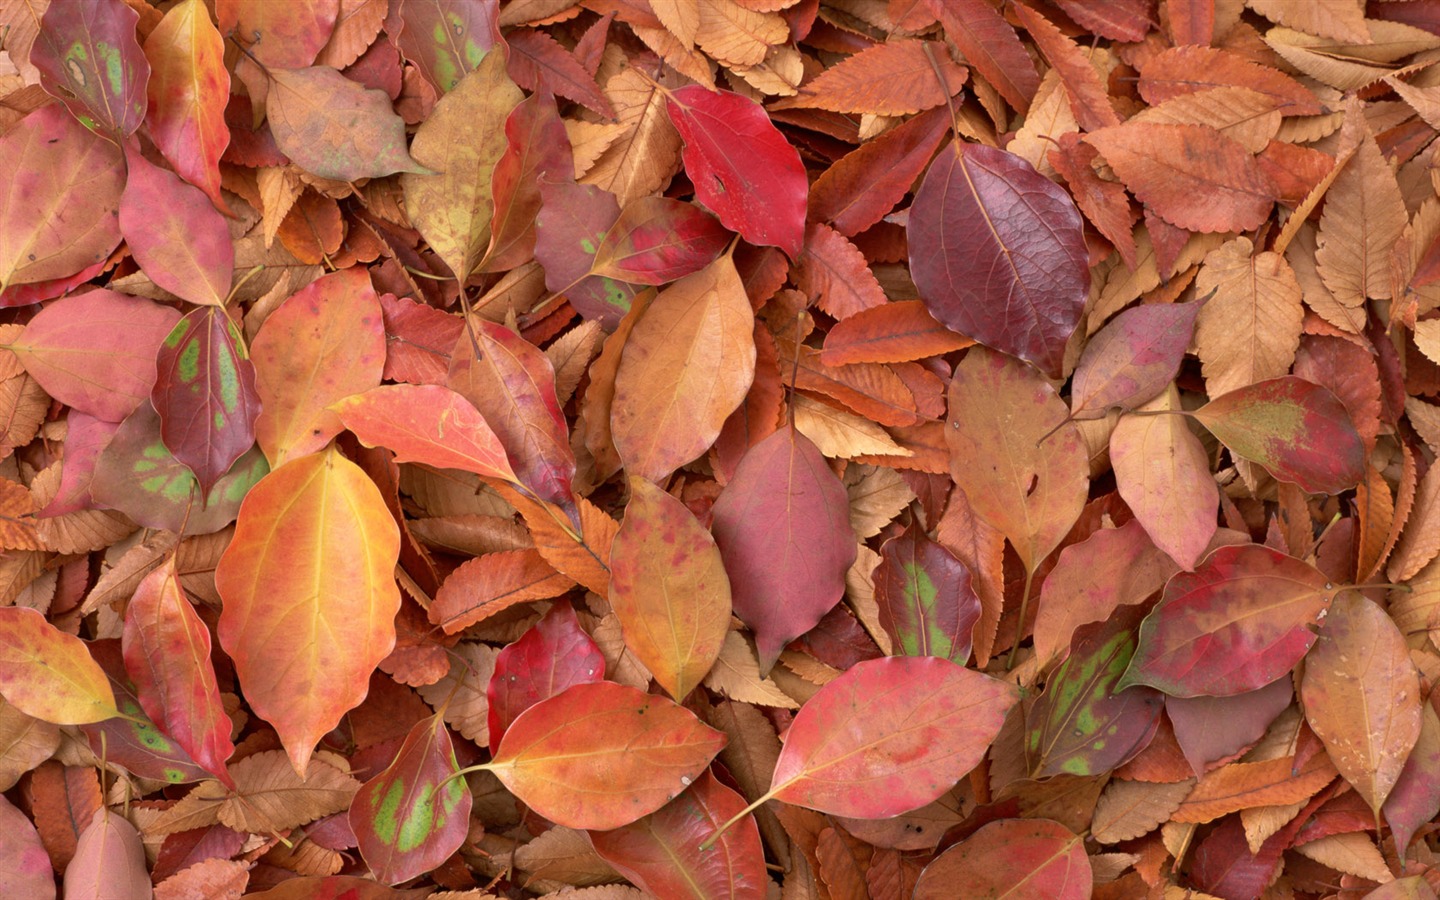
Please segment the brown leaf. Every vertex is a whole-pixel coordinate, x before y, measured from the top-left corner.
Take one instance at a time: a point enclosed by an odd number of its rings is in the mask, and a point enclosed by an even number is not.
[[[1300,287],[1285,259],[1272,252],[1255,253],[1251,240],[1240,236],[1208,254],[1196,279],[1196,291],[1202,296],[1215,292],[1198,313],[1195,340],[1203,366],[1208,394],[1214,397],[1262,380],[1288,373],[1299,344],[1303,313]]]

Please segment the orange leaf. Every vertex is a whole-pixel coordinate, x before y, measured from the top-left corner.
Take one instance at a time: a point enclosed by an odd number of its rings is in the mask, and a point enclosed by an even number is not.
[[[559,596],[574,586],[574,581],[556,571],[536,550],[527,549],[486,554],[465,562],[445,580],[429,608],[429,619],[448,633],[455,633],[519,603]]]
[[[83,724],[105,720],[119,714],[108,678],[80,639],[60,631],[50,624],[41,613],[29,608],[12,606],[0,609],[0,692],[10,704],[30,716],[57,724]]]
[[[819,361],[828,366],[839,366],[859,362],[884,363],[901,362],[939,355],[974,345],[973,340],[952,331],[938,323],[919,299],[889,302],[860,311],[837,323],[826,336]]]
[[[1210,772],[1199,782],[1171,817],[1171,821],[1182,823],[1204,823],[1233,812],[1253,807],[1286,805],[1305,801],[1335,778],[1336,768],[1326,754],[1316,752],[1298,773],[1293,772],[1294,758],[1289,756],[1252,763],[1233,763]]]
[[[823,109],[841,113],[899,116],[942,105],[962,87],[969,73],[952,60],[944,43],[935,41],[902,40],[870,46],[821,71],[819,75],[805,83],[795,97],[777,104],[774,108],[805,107]],[[939,80],[940,74],[945,78],[943,90]]]

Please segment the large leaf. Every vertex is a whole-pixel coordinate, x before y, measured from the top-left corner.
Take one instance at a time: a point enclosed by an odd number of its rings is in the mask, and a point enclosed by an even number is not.
[[[121,240],[116,216],[124,183],[120,149],[81,126],[62,106],[50,105],[31,113],[0,137],[0,171],[6,172],[9,189],[0,195],[0,295],[9,287],[66,277],[104,261]]]
[[[965,840],[936,857],[922,872],[915,889],[914,900],[941,900],[955,896],[956,885],[964,885],[964,896],[971,898],[1045,897],[1051,900],[1083,900],[1091,896],[1094,875],[1082,839],[1056,821],[1041,819],[1003,819],[986,825]]]
[[[762,106],[745,96],[727,91],[711,91],[699,85],[690,85],[666,94],[668,115],[685,143],[682,157],[685,169],[696,189],[696,197],[719,217],[720,222],[753,244],[781,247],[792,260],[799,256],[803,243],[808,180],[796,149],[779,133]]]
[[[150,898],[153,894],[140,833],[127,819],[101,806],[94,813],[92,819],[80,834],[76,843],[73,858],[65,869],[63,887],[66,900],[103,900],[114,897]]]
[[[479,264],[490,243],[493,212],[492,177],[507,148],[506,118],[524,97],[505,73],[503,54],[493,54],[460,81],[456,89],[445,95],[417,132],[412,148],[416,159],[439,174],[408,174],[401,177],[408,215],[432,247],[462,284]]]
[[[730,579],[734,611],[755,633],[762,675],[768,672],[786,644],[813,628],[840,599],[845,589],[845,574],[856,558],[856,541],[850,524],[846,491],[812,442],[792,428],[782,428],[747,450],[734,475],[714,504],[712,529]]]
[[[364,784],[352,799],[348,817],[361,854],[378,881],[395,885],[433,870],[461,847],[467,835],[472,798],[464,779],[451,777],[459,770],[449,732],[439,714],[419,721],[411,728],[390,766]]]
[[[872,575],[880,622],[894,642],[897,654],[942,657],[965,666],[971,653],[973,629],[981,614],[980,599],[972,587],[970,570],[944,546],[929,539],[918,522],[912,522],[905,532],[886,542],[881,549],[881,561]]]
[[[393,111],[389,97],[383,91],[368,89],[327,66],[292,69],[271,69],[272,86],[267,98],[267,119],[277,146],[292,162],[317,176],[345,181],[378,177],[401,172],[425,173],[430,171],[410,156],[405,141],[405,122]]]
[[[606,661],[598,645],[582,628],[571,605],[563,599],[554,604],[548,612],[520,638],[501,651],[496,658],[494,672],[486,689],[490,749],[493,754],[512,722],[527,709],[562,692],[573,685],[604,681]]]
[[[200,189],[183,182],[174,174],[148,162],[137,151],[126,150],[128,176],[119,209],[119,224],[129,248],[144,272],[159,286],[195,304],[224,305],[234,266],[234,250],[226,222]]]
[[[1364,477],[1366,450],[1343,403],[1328,389],[1294,376],[1285,376],[1249,385],[1221,396],[1195,411],[1193,415],[1234,454],[1262,465],[1280,480],[1294,483],[1309,492],[1337,494],[1357,484]]]
[[[298,458],[271,473],[250,492],[242,505],[234,537],[215,570],[216,586],[224,602],[218,629],[221,645],[233,660],[246,699],[257,714],[276,729],[297,772],[304,773],[316,743],[366,696],[370,674],[395,643],[394,619],[400,599],[393,572],[399,553],[398,528],[379,491],[358,467],[332,449]]]
[[[631,495],[623,522],[611,548],[610,603],[621,623],[627,646],[674,699],[683,700],[702,679],[718,657],[727,630],[731,609],[731,591],[721,554],[712,537],[682,502],[643,478],[630,477]]]
[[[176,311],[147,300],[99,289],[50,303],[30,321],[20,339],[9,347],[20,359],[26,370],[51,396],[72,407],[107,421],[121,421],[150,396],[156,377],[156,353],[181,316]]]
[[[616,378],[610,423],[615,445],[629,472],[659,483],[714,444],[727,417],[742,403],[753,381],[755,364],[754,317],[744,287],[730,255],[666,288],[650,303],[626,341]]]
[[[210,632],[195,611],[180,584],[174,557],[170,556],[141,582],[126,608],[122,644],[127,670],[136,684],[140,702],[151,719],[159,723],[197,763],[233,787],[225,764],[234,749],[229,736],[233,723],[224,710],[212,662]]]
[[[256,422],[256,439],[272,465],[321,449],[342,427],[339,415],[328,407],[337,401],[379,385],[385,360],[385,338],[382,312],[365,267],[357,266],[321,277],[291,296],[267,318],[250,348],[262,410]]]
[[[1066,534],[1078,516],[1088,493],[1089,458],[1077,429],[1066,421],[1069,413],[1051,385],[1035,371],[1010,357],[980,347],[972,348],[956,368],[949,390],[949,423],[944,432],[950,452],[950,473],[963,490],[977,514],[1005,534],[1028,569],[1033,571]]]
[[[1080,212],[1066,192],[1019,157],[1002,150],[956,141],[935,160],[916,194],[907,229],[911,275],[931,313],[941,323],[980,342],[1031,362],[1051,377],[1059,376],[1066,342],[1077,325],[1088,294],[1090,280]]]
[[[746,805],[743,798],[706,771],[689,789],[657,812],[617,829],[589,834],[594,850],[628,879],[657,897],[682,897],[697,900],[763,900],[770,882],[765,872],[763,848],[753,817],[726,831],[711,849],[697,853],[694,848]]]
[[[41,72],[41,82],[50,93],[63,99],[74,115],[89,128],[108,131],[117,142],[132,133],[142,124],[146,109],[146,86],[151,69],[136,39],[137,13],[122,3],[72,3],[58,2],[49,4],[41,21],[40,36],[30,54],[31,63]]]
[[[195,472],[203,499],[255,442],[255,422],[261,409],[255,383],[255,370],[238,330],[223,308],[208,307],[187,313],[164,340],[157,358],[158,376],[150,400],[160,417],[162,439],[175,458]]]
[[[30,716],[57,724],[82,724],[104,720],[117,715],[114,695],[107,677],[79,638],[59,631],[34,609],[13,606],[0,609],[0,692],[10,704]]]
[[[367,446],[381,446],[394,451],[398,462],[418,462],[441,468],[453,468],[507,481],[516,481],[504,448],[482,415],[462,396],[444,386],[399,384],[380,386],[346,398],[332,405],[346,427]]]
[[[567,827],[606,830],[627,824],[662,807],[693,782],[725,744],[725,735],[699,722],[694,714],[666,699],[610,682],[579,684],[525,711],[509,728],[488,768],[518,797],[540,815]]]
[[[53,869],[35,826],[26,815],[4,798],[0,796],[0,833],[6,834],[6,840],[0,848],[0,884],[15,895],[40,900],[54,900],[56,895]]]
[[[542,206],[542,182],[561,181],[573,178],[574,164],[570,142],[552,96],[542,89],[512,108],[505,120],[506,150],[495,166],[492,179],[493,221],[489,223],[490,243],[484,263],[486,271],[505,271],[525,263],[534,256],[536,237],[536,217]]]
[[[1335,595],[1339,590],[1315,567],[1265,546],[1248,544],[1221,548],[1208,555],[1195,571],[1178,573],[1168,581],[1161,603],[1147,616],[1140,629],[1139,646],[1120,685],[1148,684],[1174,697],[1228,696],[1258,689],[1285,675],[1303,658],[1317,638],[1314,628],[1325,616]]]
[[[143,48],[153,70],[146,89],[149,103],[147,115],[148,132],[161,152],[180,176],[203,191],[218,209],[225,209],[220,190],[219,159],[231,139],[223,114],[229,95],[230,75],[224,64],[224,42],[202,0],[185,0],[171,8],[146,39]]]

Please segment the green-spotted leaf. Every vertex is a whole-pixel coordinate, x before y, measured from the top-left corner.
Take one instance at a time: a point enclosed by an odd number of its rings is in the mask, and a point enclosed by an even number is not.
[[[171,453],[161,436],[161,420],[149,402],[143,404],[123,423],[97,460],[89,490],[96,504],[121,511],[138,523],[147,527],[179,532],[183,526],[185,534],[208,534],[219,530],[234,520],[245,495],[270,469],[258,447],[247,452],[221,477],[203,501],[195,474]]]
[[[1246,386],[1222,395],[1194,412],[1194,416],[1234,454],[1260,464],[1280,481],[1295,483],[1308,492],[1337,494],[1357,484],[1364,476],[1367,454],[1344,403],[1328,389],[1295,376],[1284,376]]]
[[[521,713],[506,732],[489,768],[512,792],[541,816],[572,828],[607,830],[625,825],[664,806],[697,778],[727,741],[725,735],[701,723],[694,714],[667,699],[611,682],[577,684]]]
[[[1138,647],[1120,686],[1148,684],[1174,697],[1229,696],[1258,689],[1289,673],[1316,641],[1316,628],[1339,589],[1312,565],[1265,546],[1248,544],[1220,548],[1209,555],[1193,572],[1181,572],[1168,580],[1161,603],[1142,622]]]
[[[1095,775],[1116,768],[1142,750],[1154,736],[1164,704],[1164,696],[1152,688],[1137,685],[1116,691],[1116,685],[1130,662],[1136,646],[1136,629],[1142,617],[1142,606],[1122,606],[1106,620],[1078,629],[1069,656],[1049,678],[1044,691],[1027,711],[1025,747],[1030,775],[1036,779],[1058,774]]]
[[[90,646],[91,653],[107,675],[116,700],[116,707],[126,718],[117,717],[79,726],[92,751],[136,776],[172,784],[190,783],[210,778],[211,774],[199,766],[179,744],[150,719],[139,702],[136,687],[125,672],[120,639],[94,641]]]
[[[564,294],[583,317],[599,321],[608,330],[615,329],[632,304],[637,288],[609,277],[590,274],[599,246],[620,215],[619,203],[614,195],[594,185],[542,181],[540,185],[542,204],[537,216],[535,257],[544,269],[547,290]]]
[[[471,71],[479,65],[499,41],[498,0],[406,0],[399,10],[405,24],[397,40],[406,58],[414,62],[441,94],[449,92]]]
[[[113,132],[117,138],[130,135],[142,124],[146,110],[146,89],[151,69],[136,39],[137,13],[122,2],[51,2],[41,19],[39,37],[30,53],[30,60],[40,72],[43,86],[55,96],[61,97],[76,117],[89,128]]]
[[[0,693],[12,705],[29,716],[57,724],[81,724],[105,720],[118,714],[108,678],[92,657],[83,641],[59,630],[48,622],[42,614],[30,608],[12,606],[0,609]]]
[[[928,538],[919,523],[915,521],[902,534],[886,542],[881,549],[881,561],[874,571],[875,596],[881,624],[895,641],[897,653],[912,656],[935,656],[949,659],[962,665],[967,662],[972,648],[972,632],[981,612],[980,598],[972,588],[970,570],[946,548]]]
[[[203,497],[209,497],[212,488],[255,443],[254,423],[260,411],[254,369],[237,328],[223,308],[205,307],[186,314],[166,338],[157,357],[158,376],[150,399],[160,417],[162,440],[177,460],[189,468],[197,477]]]
[[[472,798],[464,779],[451,777],[459,770],[451,737],[440,715],[424,718],[411,728],[391,765],[362,786],[351,802],[348,818],[361,854],[377,880],[387,884],[401,883],[436,868],[462,845],[467,834]]]

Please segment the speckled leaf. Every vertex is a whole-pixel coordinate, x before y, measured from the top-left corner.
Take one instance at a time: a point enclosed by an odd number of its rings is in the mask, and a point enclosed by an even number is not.
[[[398,884],[435,869],[464,844],[472,802],[471,793],[463,778],[451,778],[459,768],[449,732],[439,714],[419,721],[411,728],[390,766],[363,785],[353,799],[347,815],[361,854],[377,880],[387,884]]]
[[[858,818],[885,818],[923,806],[945,793],[981,760],[1019,696],[1016,687],[937,657],[891,657],[860,662],[827,684],[795,715],[775,767],[770,794],[776,799],[836,815]]]
[[[610,602],[623,627],[626,645],[654,675],[658,683],[674,698],[682,701],[703,678],[718,657],[728,626],[731,610],[731,589],[720,552],[711,535],[683,503],[648,481],[632,476],[629,482],[631,495],[623,522],[611,547]]]
[[[163,724],[164,729],[201,766],[233,788],[226,764],[234,749],[230,737],[233,724],[222,703],[211,656],[211,632],[195,611],[181,586],[173,554],[144,578],[126,607],[122,645],[127,670],[137,686],[140,702],[151,719]]]
[[[886,542],[881,548],[881,561],[874,571],[873,578],[880,623],[895,641],[895,653],[910,656],[937,656],[965,665],[972,649],[972,631],[980,616],[980,598],[972,588],[970,570],[945,547],[929,539],[918,522],[912,522],[904,533]]]
[[[267,98],[267,117],[276,145],[292,162],[314,175],[343,181],[379,177],[400,172],[425,173],[431,171],[411,157],[406,146],[405,123],[393,110],[390,99],[383,91],[366,88],[332,68],[317,66],[302,69],[271,69],[272,86]]]
[[[90,646],[92,655],[108,676],[118,711],[131,718],[123,719],[118,717],[79,726],[91,750],[136,776],[174,784],[196,782],[212,777],[193,760],[177,742],[167,735],[151,720],[140,704],[135,687],[125,670],[120,639],[94,641]]]
[[[1160,604],[1143,621],[1139,635],[1139,645],[1120,685],[1148,684],[1171,696],[1229,696],[1261,688],[1290,672],[1316,641],[1314,626],[1324,618],[1338,589],[1315,567],[1259,544],[1222,547],[1205,558],[1194,572],[1182,572],[1169,579]]]
[[[441,94],[451,91],[465,75],[476,68],[499,41],[498,16],[498,0],[404,0],[401,10],[405,27],[399,36],[399,44],[407,59],[413,61]]]
[[[536,221],[536,260],[544,267],[546,290],[564,294],[583,317],[599,321],[608,330],[614,330],[630,307],[637,288],[608,277],[589,275],[599,245],[621,212],[615,195],[593,185],[541,182],[542,205]]]
[[[1337,494],[1357,484],[1364,476],[1367,453],[1344,404],[1330,390],[1294,376],[1284,376],[1246,386],[1218,397],[1194,412],[1194,416],[1234,454],[1260,464],[1279,480],[1295,483],[1308,492]]]
[[[911,206],[907,234],[912,277],[931,313],[942,324],[993,348],[1029,361],[1053,378],[1060,375],[1065,345],[1080,319],[1090,285],[1081,214],[1068,193],[1015,154],[982,145],[956,141],[933,162]]]
[[[536,813],[562,826],[606,831],[632,822],[664,806],[694,781],[726,743],[725,735],[701,723],[694,714],[669,700],[609,681],[576,685],[522,713],[508,729],[489,768],[509,790]]]
[[[1147,304],[1124,310],[1090,339],[1075,368],[1070,402],[1072,413],[1076,418],[1098,415],[1115,408],[1129,410],[1152,398],[1174,379],[1193,334],[1200,303],[1182,304]]]
[[[120,229],[137,263],[156,285],[194,304],[224,305],[234,269],[234,249],[226,221],[200,189],[184,182],[174,174],[147,161],[136,150],[126,148],[128,175],[119,210]]]
[[[856,558],[856,542],[849,518],[849,499],[843,486],[812,442],[792,428],[781,428],[750,448],[741,459],[735,474],[714,504],[712,529],[730,580],[734,612],[755,632],[761,675],[767,674],[786,644],[813,628],[843,597],[846,573]]]
[[[224,42],[203,0],[185,0],[171,8],[146,39],[143,48],[153,70],[147,86],[148,99],[147,128],[157,147],[182,178],[201,189],[218,209],[226,209],[221,196],[220,158],[231,136],[224,119],[224,108],[229,98],[230,76],[224,64]]]
[[[174,458],[195,472],[203,498],[255,443],[255,421],[260,411],[254,369],[238,329],[223,308],[207,307],[188,312],[166,338],[157,357],[158,377],[150,399],[161,420],[161,436]]]
[[[79,120],[89,128],[111,132],[116,139],[131,135],[142,123],[146,110],[146,87],[151,68],[136,40],[137,13],[121,2],[51,2],[41,21],[40,35],[32,49],[29,60],[41,73],[42,85],[52,94],[62,99]]]
[[[568,601],[561,599],[531,628],[497,655],[493,674],[487,687],[488,715],[487,721],[492,755],[497,750],[501,739],[513,721],[526,710],[576,684],[594,683],[605,679],[606,661],[599,646],[581,627],[577,616]]]
[[[1164,705],[1164,695],[1152,688],[1137,685],[1120,690],[1115,689],[1136,648],[1136,629],[1143,614],[1141,606],[1122,606],[1107,620],[1078,628],[1068,657],[1047,680],[1045,690],[1027,710],[1025,748],[1030,776],[1037,779],[1059,774],[1096,775],[1113,770],[1141,751],[1155,734]]]
[[[733,237],[714,217],[695,205],[657,196],[639,198],[625,208],[598,247],[592,269],[594,274],[638,284],[661,285],[699,271],[716,259]]]
[[[0,609],[0,692],[11,705],[30,716],[57,724],[81,724],[105,720],[118,714],[108,678],[89,653],[85,643],[75,636],[64,633],[48,622],[42,614],[31,608],[12,606]]]

